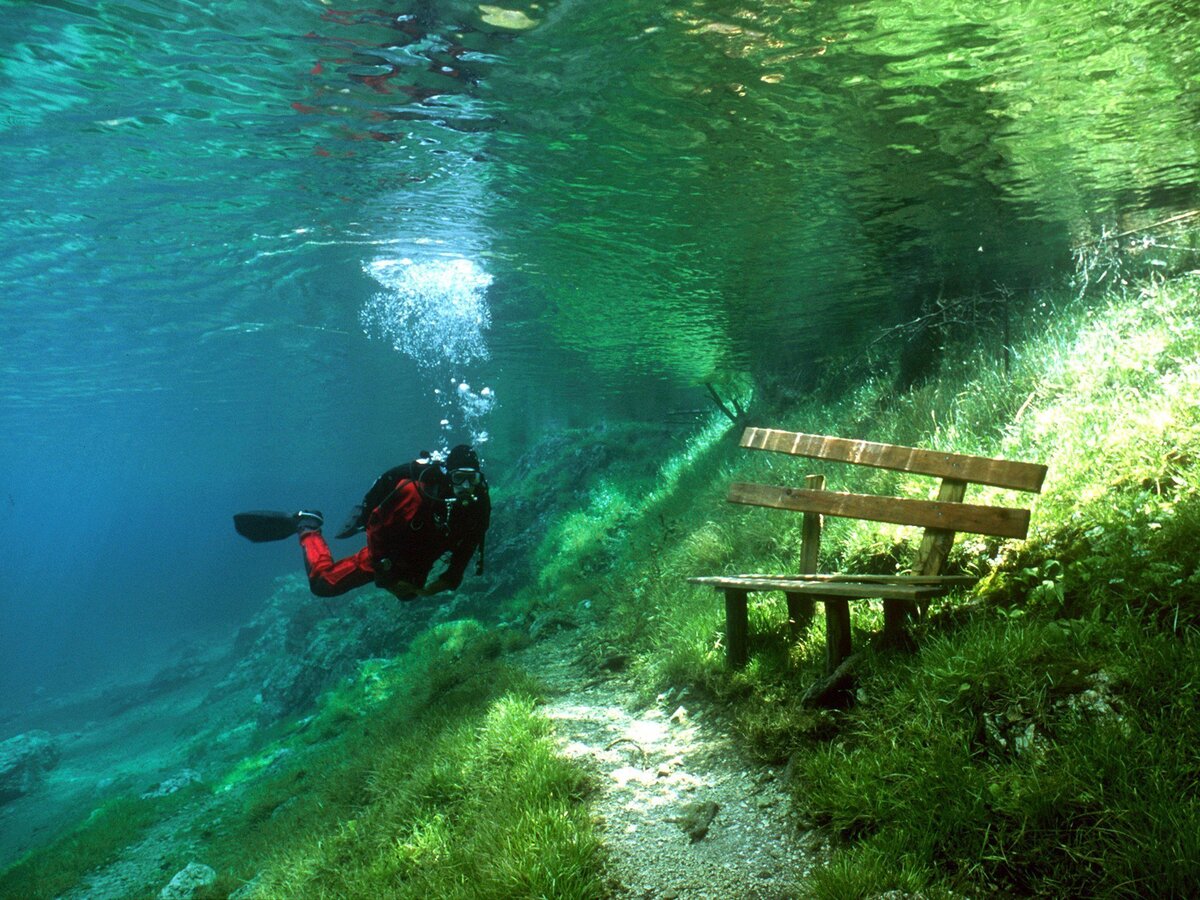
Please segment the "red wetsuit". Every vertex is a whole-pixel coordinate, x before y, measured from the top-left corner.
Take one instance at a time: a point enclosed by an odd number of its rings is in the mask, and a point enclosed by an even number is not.
[[[327,543],[319,531],[307,531],[300,534],[300,543],[304,553],[306,569],[311,589],[315,595],[325,597],[336,596],[375,581],[375,572],[371,563],[369,548],[365,547],[354,555],[335,562]]]
[[[482,541],[490,520],[490,502],[486,493],[472,503],[447,505],[448,488],[435,473],[419,474],[407,464],[385,472],[364,499],[367,546],[350,557],[334,561],[327,543],[319,531],[305,531],[299,536],[312,593],[324,597],[336,596],[372,582],[404,599],[412,599],[400,583],[423,589],[433,566],[446,552],[452,554],[446,570],[439,578],[450,589],[458,588],[469,560]]]

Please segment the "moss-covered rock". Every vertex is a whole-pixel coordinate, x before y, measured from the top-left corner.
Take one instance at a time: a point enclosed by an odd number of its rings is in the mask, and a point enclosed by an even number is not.
[[[29,793],[35,789],[46,773],[57,764],[60,754],[57,744],[49,732],[34,730],[16,736],[0,743],[0,805]]]

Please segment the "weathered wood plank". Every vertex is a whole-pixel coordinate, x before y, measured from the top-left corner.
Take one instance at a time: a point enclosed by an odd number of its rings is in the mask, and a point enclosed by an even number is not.
[[[799,573],[806,575],[816,573],[819,565],[819,552],[822,524],[821,516],[817,513],[803,513],[802,537],[799,567]],[[788,617],[790,631],[794,639],[808,629],[814,614],[815,600],[800,593],[787,593]],[[825,476],[820,474],[806,475],[805,484],[806,488],[812,490],[825,490]]]
[[[915,571],[924,575],[940,575],[956,536],[954,531],[930,528],[925,531],[914,566]],[[964,499],[967,483],[959,480],[946,478],[941,481],[937,501],[958,503]]]
[[[724,580],[739,578],[763,581],[774,579],[831,582],[856,582],[882,584],[970,585],[978,581],[979,577],[964,575],[925,575],[907,574],[885,575],[841,573],[797,573],[783,574],[761,573],[745,573],[735,576],[694,576],[686,579],[690,583],[715,585]]]
[[[828,597],[824,602],[826,621],[827,649],[826,672],[831,675],[851,653],[851,631],[848,601],[843,598]]]
[[[766,450],[811,458],[823,459],[961,480],[968,482],[1030,492],[1040,492],[1047,470],[1045,465],[934,451],[917,448],[820,435],[749,427],[742,434],[741,447]]]
[[[774,578],[761,579],[737,576],[709,577],[688,579],[694,583],[704,584],[726,591],[734,590],[749,591],[780,591],[785,593],[814,595],[818,601],[823,594],[852,599],[886,599],[917,600],[942,596],[949,592],[954,585],[949,583],[909,584],[894,584],[875,582],[844,582],[809,580],[800,575],[792,579]]]
[[[955,531],[1024,539],[1028,531],[1030,515],[1028,510],[826,491],[742,483],[731,484],[727,499],[731,502],[767,507]]]
[[[907,628],[907,623],[910,618],[915,618],[917,611],[917,604],[913,599],[883,599],[884,623],[883,632],[881,637],[883,646],[898,649],[914,650],[917,646]]]
[[[815,512],[804,513],[802,527],[802,538],[799,570],[801,574],[810,574],[817,572],[819,560],[819,550],[822,525],[820,514]],[[825,487],[825,476],[818,474],[805,476],[805,489],[815,491],[823,491]]]
[[[748,594],[745,589],[727,588],[725,592],[727,661],[732,668],[740,668],[746,665],[749,655]]]

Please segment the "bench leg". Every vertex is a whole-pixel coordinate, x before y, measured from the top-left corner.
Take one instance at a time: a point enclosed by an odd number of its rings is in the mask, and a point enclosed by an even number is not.
[[[792,593],[786,593],[790,635],[792,639],[796,639],[804,633],[811,623],[814,613],[815,602],[810,596]]]
[[[825,609],[827,638],[827,657],[826,668],[827,674],[832,674],[845,659],[850,656],[852,650],[849,605],[847,598],[823,597],[822,601]]]
[[[916,618],[917,612],[916,604],[910,600],[900,600],[884,599],[884,628],[882,638],[883,647],[912,651],[916,648],[916,644],[908,629],[908,621],[912,618]]]
[[[734,668],[742,668],[748,660],[748,592],[741,589],[725,588],[726,633],[727,659],[730,666]]]

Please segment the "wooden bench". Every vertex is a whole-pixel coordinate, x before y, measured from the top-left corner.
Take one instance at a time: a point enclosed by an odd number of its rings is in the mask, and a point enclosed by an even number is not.
[[[789,620],[794,632],[809,622],[816,601],[824,605],[827,634],[826,672],[831,680],[852,653],[849,600],[883,599],[885,643],[910,645],[906,620],[924,610],[929,601],[976,579],[941,574],[957,532],[1023,539],[1028,532],[1029,509],[963,503],[968,483],[1034,493],[1040,492],[1047,470],[1043,465],[972,456],[826,436],[750,427],[742,433],[741,447],[821,460],[843,462],[941,478],[937,498],[931,500],[826,491],[824,475],[808,475],[804,488],[732,483],[727,499],[731,502],[803,512],[801,554],[796,575],[756,574],[692,577],[689,582],[712,586],[725,594],[727,659],[732,666],[741,667],[749,660],[748,597],[750,592],[782,591],[787,599]],[[910,572],[896,575],[817,574],[822,515],[828,515],[923,527],[925,532]]]

